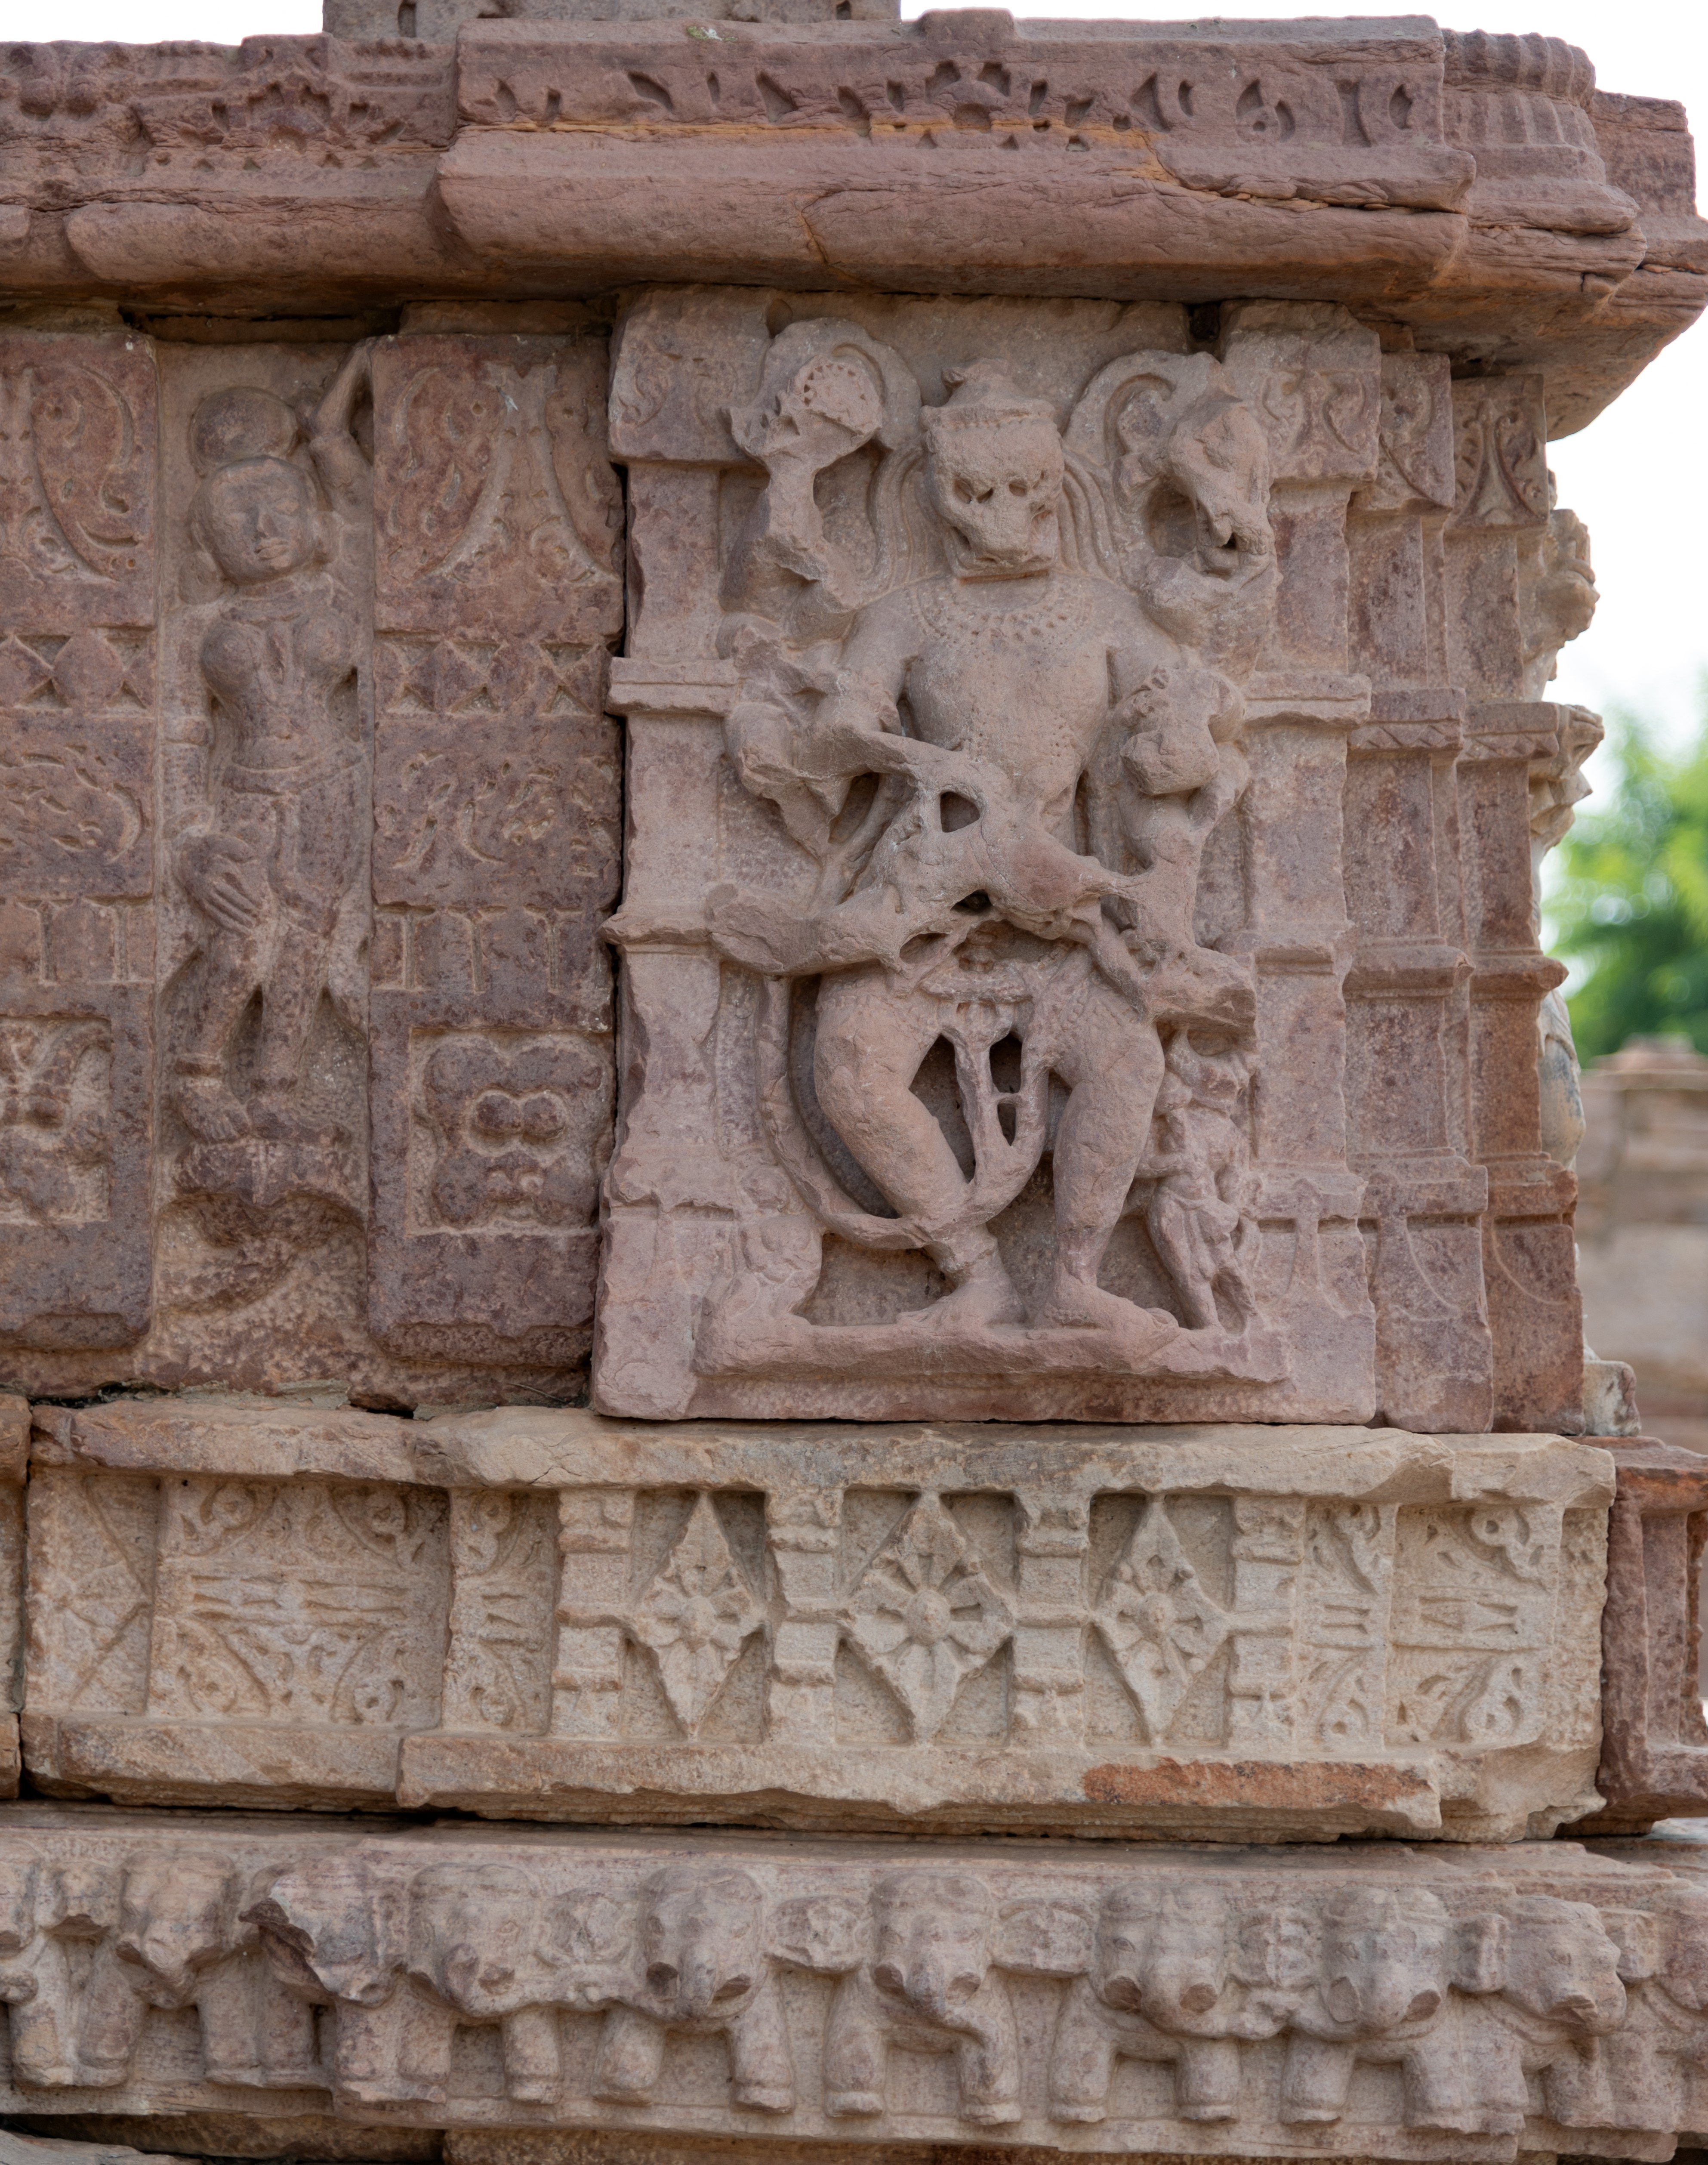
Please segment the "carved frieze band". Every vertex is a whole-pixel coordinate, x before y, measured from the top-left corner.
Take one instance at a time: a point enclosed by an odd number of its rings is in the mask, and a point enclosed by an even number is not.
[[[575,1414],[496,1414],[453,1423],[409,1478],[338,1478],[334,1451],[289,1479],[265,1478],[241,1431],[175,1452],[171,1422],[90,1412],[68,1450],[44,1438],[31,1485],[28,1762],[41,1778],[107,1794],[245,1800],[283,1778],[305,1799],[375,1798],[561,1816],[770,1817],[806,1825],[920,1815],[931,1825],[1196,1827],[1269,1837],[1360,1831],[1515,1834],[1588,1810],[1596,1744],[1596,1639],[1609,1464],[1602,1452],[1544,1438],[1432,1442],[1374,1431],[1302,1430],[1277,1467],[1266,1430],[1144,1446],[1082,1430],[1050,1436],[1048,1469],[1033,1446],[854,1430],[800,1454],[782,1437],[719,1430],[692,1442]],[[92,1466],[102,1436],[130,1435],[119,1465]]]
[[[643,2126],[691,2133],[1037,2142],[1104,2152],[1247,2152],[1299,2146],[1385,2157],[1509,2160],[1521,2149],[1635,2156],[1701,2110],[1705,2027],[1700,1977],[1708,1895],[1663,1869],[1606,1861],[1569,1845],[1426,1858],[1393,1851],[1143,1855],[781,1847],[759,1839],[365,1834],[355,1826],[268,1830],[191,1818],[113,1830],[41,1807],[15,1807],[0,1830],[1,1994],[11,2038],[8,2111],[324,2111],[370,2125]]]

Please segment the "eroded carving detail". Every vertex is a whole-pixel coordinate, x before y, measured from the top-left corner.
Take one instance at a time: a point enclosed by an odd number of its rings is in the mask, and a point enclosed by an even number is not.
[[[0,1017],[0,1224],[87,1224],[107,1217],[112,1155],[110,1026],[102,1020],[74,1019],[10,1021]]]
[[[245,1291],[278,1274],[302,1241],[324,1236],[328,1218],[361,1215],[360,1138],[323,1102],[305,1072],[306,1053],[323,1002],[358,1044],[365,1032],[366,838],[369,753],[357,674],[365,661],[368,465],[350,434],[354,408],[367,384],[368,349],[353,348],[305,425],[283,398],[256,387],[210,392],[190,420],[190,453],[202,479],[190,511],[192,598],[220,597],[200,645],[199,665],[214,717],[206,803],[176,842],[176,873],[199,918],[197,949],[171,995],[170,1099],[191,1140],[178,1164],[177,1183],[209,1241],[250,1249]]]
[[[750,1841],[736,1859],[649,1857],[618,1842],[428,1834],[366,1839],[346,1831],[239,1832],[215,1845],[142,1829],[92,1836],[36,1825],[0,1854],[0,1989],[12,2040],[8,2110],[76,2111],[126,2083],[151,2095],[150,2025],[180,2013],[175,2099],[264,2112],[318,2094],[353,2120],[467,2126],[632,2125],[728,2135],[775,2115],[782,2131],[828,2137],[849,2124],[969,2143],[993,2125],[1048,2145],[1073,2124],[1102,2127],[1098,2148],[1151,2149],[1346,2138],[1374,2156],[1451,2159],[1473,2137],[1499,2160],[1551,2130],[1574,2130],[1584,2154],[1626,2155],[1632,2134],[1669,2131],[1700,2103],[1700,1891],[1654,1863],[1618,1863],[1569,1846],[1480,1852],[1470,1869],[1356,1847],[1327,1860],[1164,1853],[1140,1862],[950,1852],[934,1861]],[[1353,2099],[1359,2066],[1395,2068],[1401,2080]],[[1119,2082],[1122,2059],[1158,2066],[1164,2084]]]
[[[1211,1081],[1249,1040],[1254,1009],[1248,968],[1198,941],[1192,914],[1205,844],[1245,788],[1238,686],[1274,581],[1264,437],[1216,361],[1141,353],[1104,367],[1081,395],[1066,427],[991,360],[949,371],[946,403],[926,408],[901,356],[850,323],[796,323],[771,341],[755,403],[732,412],[731,429],[765,477],[725,568],[723,645],[738,672],[725,742],[743,786],[775,810],[815,873],[798,893],[717,887],[705,903],[713,945],[759,977],[758,1093],[772,1148],[825,1232],[878,1254],[924,1249],[948,1288],[891,1325],[859,1327],[808,1320],[807,1256],[785,1283],[763,1239],[704,1324],[702,1371],[835,1372],[896,1360],[965,1368],[1167,1369],[1184,1320],[1196,1371],[1274,1378],[1284,1365],[1232,1249],[1242,1205],[1236,1097]],[[1104,1288],[1097,1274],[1138,1178],[1148,1173],[1149,1214],[1179,1288],[1181,1317]],[[1043,1277],[1022,1292],[993,1229],[1048,1156],[1054,1230]],[[1164,1077],[1164,1032],[1176,1044],[1161,1154],[1147,1168],[1145,1144]],[[763,1299],[746,1274],[778,1281]]]
[[[612,1431],[585,1414],[512,1413],[430,1424],[422,1441],[441,1478],[502,1431],[505,1483],[258,1477],[246,1430],[196,1414],[187,1460],[171,1446],[176,1414],[124,1407],[65,1415],[89,1444],[32,1482],[26,1762],[36,1777],[132,1799],[156,1791],[241,1803],[285,1771],[304,1802],[392,1797],[412,1807],[739,1819],[757,1790],[791,1824],[870,1825],[900,1807],[938,1832],[977,1825],[1280,1839],[1347,1831],[1504,1839],[1589,1807],[1605,1462],[1600,1452],[1553,1440],[1462,1439],[1453,1453],[1377,1430],[1322,1431],[1291,1461],[1295,1493],[1277,1493],[1273,1430],[1159,1444],[1140,1467],[1132,1432],[1032,1431],[1008,1446],[975,1432],[822,1434],[804,1463],[793,1430]],[[352,1452],[415,1449],[379,1417],[353,1415]],[[344,1455],[335,1422],[299,1416],[308,1462]],[[115,1434],[128,1471],[90,1467]],[[632,1486],[640,1450],[660,1485]]]
[[[168,1491],[156,1558],[149,1712],[165,1718],[265,1719],[286,1722],[413,1727],[437,1712],[439,1655],[430,1641],[444,1604],[444,1504],[436,1494],[390,1487],[184,1479]]]

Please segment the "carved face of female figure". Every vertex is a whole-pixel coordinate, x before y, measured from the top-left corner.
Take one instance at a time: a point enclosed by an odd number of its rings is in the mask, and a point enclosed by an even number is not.
[[[197,507],[197,521],[208,549],[223,575],[235,585],[252,585],[286,576],[309,563],[317,553],[319,538],[313,489],[306,475],[288,461],[269,456],[242,460],[218,469],[202,487]]]
[[[1059,557],[1058,515],[1064,466],[1060,437],[1053,424],[1043,419],[1024,419],[937,428],[930,432],[928,475],[933,503],[949,529],[954,568],[963,577],[1017,577],[1053,569]]]

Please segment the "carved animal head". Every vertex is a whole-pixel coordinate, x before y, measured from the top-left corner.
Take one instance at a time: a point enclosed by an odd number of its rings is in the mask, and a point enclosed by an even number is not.
[[[1510,1904],[1510,1936],[1505,1968],[1505,1995],[1527,2011],[1580,2035],[1602,2035],[1612,2031],[1624,2017],[1627,1995],[1620,1977],[1621,1952],[1593,1905],[1543,1896],[1518,1897]]]
[[[86,1859],[74,1859],[38,1878],[36,1897],[37,1929],[53,1931],[57,1937],[89,1941],[100,1940],[113,1927],[119,1915],[119,1875],[113,1866]]]
[[[182,2005],[196,1996],[199,1972],[234,1949],[239,1878],[225,1858],[167,1855],[141,1859],[131,1866],[125,1878],[114,1949],[118,1959],[143,1973],[142,1987],[151,2003],[166,2007]]]
[[[1130,355],[1108,365],[1087,385],[1069,421],[1065,440],[1069,453],[1109,473],[1117,514],[1143,550],[1159,557],[1191,560],[1200,570],[1219,577],[1247,572],[1274,557],[1274,544],[1267,508],[1272,476],[1269,445],[1260,425],[1221,364],[1207,353],[1180,356],[1153,352]]]
[[[1319,1988],[1322,2005],[1330,2020],[1338,2028],[1364,2036],[1378,2035],[1400,2024],[1427,2020],[1440,2010],[1450,1986],[1453,1935],[1452,1920],[1439,1898],[1422,1888],[1355,1887],[1343,1889],[1328,1900],[1322,1915]]]
[[[640,1952],[646,1994],[664,2019],[694,2021],[738,2012],[764,1975],[763,1898],[754,1879],[738,1869],[686,1866],[667,1868],[649,1877],[641,1889]]]
[[[407,1879],[399,1868],[360,1852],[323,1859],[275,1879],[269,1894],[244,1914],[257,1925],[273,1968],[286,1982],[313,1998],[320,1994],[372,2007],[389,1999],[407,1952]]]
[[[1139,1883],[1116,1889],[1106,1898],[1098,1918],[1095,1989],[1110,2006],[1143,2015],[1164,2031],[1191,2031],[1215,2010],[1228,1984],[1232,1935],[1227,1902],[1218,1889],[1191,1883],[1171,1888]]]
[[[818,471],[870,439],[886,422],[886,383],[881,350],[854,324],[833,321],[790,324],[773,340],[766,354],[758,398],[751,406],[731,408],[728,420],[737,444],[772,471],[792,460]]]
[[[880,1994],[933,2022],[949,2021],[978,1994],[991,1965],[996,1910],[988,1889],[971,1874],[918,1869],[891,1874],[877,1884],[871,1895],[874,1935],[873,1980]]]
[[[1274,544],[1266,508],[1270,480],[1268,445],[1253,414],[1243,402],[1212,392],[1198,399],[1175,424],[1160,448],[1154,471],[1157,479],[1177,490],[1190,506],[1198,561],[1204,570],[1231,573],[1248,559],[1272,555]]]
[[[930,498],[947,530],[951,562],[963,577],[1014,577],[1049,570],[1059,558],[1059,514],[1065,466],[1061,440],[1050,405],[1018,392],[997,363],[980,361],[944,375],[954,388],[948,403],[922,414]]]
[[[546,1907],[525,1873],[508,1864],[493,1862],[473,1867],[449,1866],[419,1873],[411,1888],[410,1971],[460,2012],[475,2019],[493,2019],[535,2002],[544,1984],[544,1969],[536,1951]]]

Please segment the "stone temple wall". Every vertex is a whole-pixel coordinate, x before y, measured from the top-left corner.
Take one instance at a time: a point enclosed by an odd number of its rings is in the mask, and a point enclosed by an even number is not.
[[[1600,1352],[1634,1369],[1652,1418],[1663,1419],[1669,1440],[1708,1452],[1708,1060],[1681,1040],[1637,1040],[1587,1069],[1581,1082],[1584,1133],[1575,1165],[1579,1183],[1578,1230],[1586,1337]]]
[[[1708,1463],[1641,1429],[1619,1347],[1586,1357],[1574,1212],[1600,1177],[1535,896],[1601,726],[1548,687],[1596,602],[1587,534],[1553,492],[1547,444],[1590,423],[1708,299],[1708,244],[1681,108],[1603,91],[1572,46],[1380,20],[1030,24],[981,8],[897,21],[867,1],[478,19],[458,0],[328,0],[326,34],[216,46],[13,45],[0,77],[0,2165],[150,2153],[477,2165],[849,2165],[859,2156],[1665,2159],[1708,2136],[1708,1733],[1696,1685]]]

